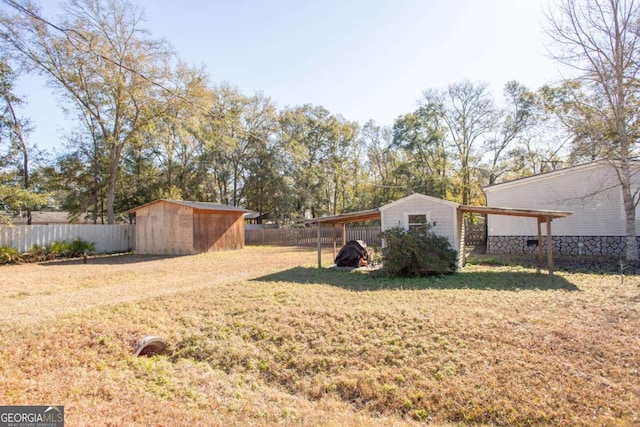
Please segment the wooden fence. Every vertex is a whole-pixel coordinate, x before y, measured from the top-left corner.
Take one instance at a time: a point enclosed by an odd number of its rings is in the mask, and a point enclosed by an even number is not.
[[[299,246],[317,246],[317,228],[312,227],[310,228],[290,228],[268,229],[245,229],[245,245],[251,245]],[[380,232],[380,226],[371,226],[367,227],[346,227],[347,240],[362,240],[370,246],[380,246],[380,239],[378,236]],[[321,244],[327,246],[332,245],[333,227],[321,227]],[[338,243],[342,242],[342,231],[341,227],[336,227],[335,232]]]
[[[45,246],[57,241],[71,241],[77,238],[81,238],[86,241],[95,243],[97,253],[108,253],[125,252],[135,248],[135,226],[127,224],[123,225],[63,224],[52,224],[48,225],[28,225],[0,226],[0,245],[6,245],[26,253],[34,244]]]
[[[269,229],[245,229],[245,245],[251,245],[297,246],[313,246],[317,245],[317,230],[314,226],[310,228],[291,228]],[[354,240],[362,240],[369,246],[381,246],[381,240],[379,236],[381,231],[380,226],[361,226],[359,227],[346,227],[347,241]],[[486,229],[484,223],[479,224],[465,224],[465,244],[468,246],[477,246],[486,244]],[[333,241],[332,239],[333,227],[323,227],[321,230],[321,244],[325,246],[331,245]],[[336,239],[339,245],[342,240],[342,232],[341,227],[336,227]]]

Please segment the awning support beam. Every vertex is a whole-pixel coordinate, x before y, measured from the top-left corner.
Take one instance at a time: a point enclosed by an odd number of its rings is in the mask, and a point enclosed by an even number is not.
[[[538,246],[538,256],[537,271],[539,274],[541,270],[543,265],[543,250],[542,241],[543,243],[542,236],[542,229],[541,227],[542,221],[541,217],[537,217],[537,224]]]
[[[554,267],[553,262],[553,248],[552,239],[551,224],[552,220],[551,216],[546,218],[547,226],[547,247],[548,267],[549,275],[553,275],[553,271]]]
[[[317,229],[317,247],[318,255],[317,253],[318,259],[318,268],[322,268],[321,241],[321,223],[316,223]]]

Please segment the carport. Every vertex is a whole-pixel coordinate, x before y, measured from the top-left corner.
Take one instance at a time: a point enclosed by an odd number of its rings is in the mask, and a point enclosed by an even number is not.
[[[321,243],[321,228],[323,225],[332,226],[332,234],[333,258],[335,259],[337,252],[337,235],[336,230],[338,225],[340,225],[342,230],[342,247],[346,242],[346,224],[354,222],[362,222],[366,221],[379,220],[381,216],[381,212],[377,208],[375,209],[359,211],[331,216],[327,216],[304,221],[311,224],[316,224],[317,230],[318,268],[321,268],[322,264]]]
[[[573,213],[568,211],[541,210],[533,209],[511,208],[480,206],[459,205],[458,210],[465,213],[477,213],[487,215],[505,215],[537,218],[538,248],[538,271],[542,268],[543,261],[542,234],[542,224],[546,222],[547,252],[547,259],[549,275],[553,275],[553,252],[551,223],[553,219],[565,218]]]
[[[554,268],[553,261],[552,232],[551,223],[554,219],[565,218],[573,213],[569,211],[563,211],[528,209],[462,205],[458,205],[457,209],[459,213],[457,227],[463,231],[462,213],[477,213],[487,215],[506,215],[536,218],[538,235],[538,271],[542,268],[544,257],[542,245],[542,224],[546,223],[547,251],[547,264],[549,275],[553,275]],[[336,230],[337,226],[342,226],[342,246],[346,243],[346,223],[368,221],[381,219],[381,212],[379,208],[311,219],[305,222],[317,225],[317,232],[318,268],[322,267],[321,242],[321,226],[332,226],[333,255],[335,259],[337,248],[337,241]],[[455,248],[459,251],[460,256],[464,257],[464,249]]]

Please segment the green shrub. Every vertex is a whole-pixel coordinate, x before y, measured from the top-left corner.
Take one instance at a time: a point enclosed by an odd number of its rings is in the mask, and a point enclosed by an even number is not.
[[[75,257],[79,257],[86,254],[95,252],[95,243],[86,241],[81,238],[77,238],[71,242],[66,242],[65,240],[52,242],[48,247],[34,244],[30,250],[22,254],[17,250],[6,245],[0,245],[0,265],[5,264],[13,264],[25,262],[39,262],[58,258]]]
[[[380,234],[386,243],[382,250],[383,271],[389,275],[405,277],[420,277],[443,274],[455,273],[457,253],[453,250],[447,238],[435,235],[431,230],[431,224],[426,224],[421,229],[406,231],[398,226]]]
[[[70,243],[69,250],[69,256],[74,257],[81,256],[86,253],[91,253],[95,252],[95,243],[86,241],[80,238],[77,238]]]
[[[66,257],[69,251],[69,244],[64,240],[60,241],[55,241],[47,247],[47,252],[56,257]]]
[[[0,245],[0,264],[12,264],[22,262],[22,258],[19,251],[6,245]]]
[[[81,238],[77,238],[71,242],[64,241],[54,241],[48,248],[48,252],[53,255],[59,257],[77,257],[81,256],[85,253],[91,253],[95,251],[95,243],[86,241]]]

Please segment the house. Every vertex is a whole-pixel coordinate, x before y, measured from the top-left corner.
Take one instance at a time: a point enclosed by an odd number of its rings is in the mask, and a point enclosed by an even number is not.
[[[247,210],[240,208],[217,203],[165,200],[157,200],[135,208],[129,211],[135,213],[136,231],[136,252],[143,254],[172,254],[176,255],[240,249],[244,248],[244,214]]]
[[[253,211],[250,211],[246,213],[245,212],[244,216],[246,224],[255,225],[261,225],[266,221],[268,220],[269,216],[268,212],[262,213],[257,212]]]
[[[250,230],[255,230],[270,229],[277,228],[277,226],[274,222],[268,221],[269,217],[269,213],[260,213],[253,211],[249,211],[244,214],[245,224],[245,231]]]
[[[553,222],[554,235],[552,239],[552,248],[555,253],[573,254],[622,255],[625,250],[625,216],[621,190],[615,170],[608,161],[596,161],[486,187],[484,189],[488,206],[507,206],[517,208],[527,206],[537,209],[572,211],[572,215],[565,218],[559,218]],[[539,244],[535,224],[520,217],[500,216],[489,216],[487,220],[487,253],[523,253],[534,252]],[[632,192],[640,188],[640,165],[632,176]],[[640,223],[640,209],[636,214],[636,228]]]
[[[69,212],[43,211],[31,211],[31,224],[34,225],[63,224],[75,223],[76,224],[84,224],[89,222],[87,220],[74,218]],[[11,221],[14,225],[27,224],[27,212],[20,212],[20,214],[12,218]]]

